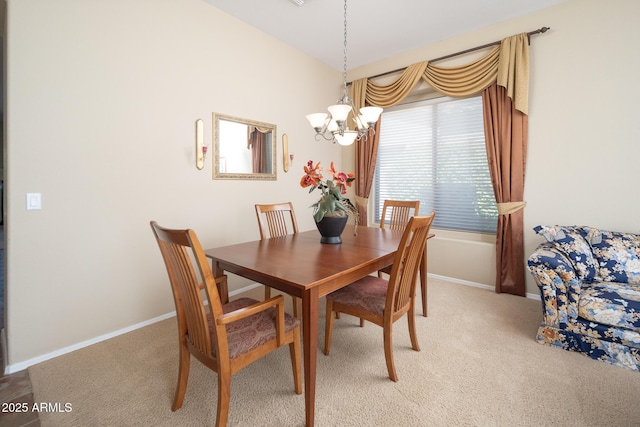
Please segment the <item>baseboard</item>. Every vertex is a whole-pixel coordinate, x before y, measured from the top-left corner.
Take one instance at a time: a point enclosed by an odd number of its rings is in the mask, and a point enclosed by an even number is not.
[[[495,291],[495,287],[490,285],[482,284],[478,283],[455,278],[428,273],[427,277],[432,277],[432,278],[468,286],[482,288],[491,291]],[[542,301],[539,294],[526,293],[525,297],[531,299]]]
[[[31,366],[45,361],[89,346],[118,336],[135,330],[164,320],[175,316],[175,311],[135,324],[125,328],[84,341],[28,360],[14,364],[6,365],[5,370],[5,374],[10,374],[24,370]],[[229,293],[230,297],[243,293],[263,285],[255,283]],[[4,343],[4,329],[2,329],[2,337]],[[6,362],[6,353],[3,359]]]
[[[171,312],[125,328],[106,334],[69,346],[60,349],[16,364],[6,365],[5,370],[5,374],[10,374],[21,371],[29,367],[48,360],[89,346],[118,336],[175,316],[175,311]],[[463,285],[485,289],[490,291],[494,291],[494,287],[484,284],[432,274],[428,274],[429,277]],[[252,284],[228,293],[230,298],[261,286],[258,282]],[[539,296],[531,294],[527,294],[528,298],[540,300]],[[3,329],[0,334],[2,340],[6,345]],[[6,353],[3,359],[6,362]],[[6,346],[4,346],[3,351],[5,350]]]
[[[2,375],[0,375],[1,376],[3,376],[7,374],[6,369],[7,371],[7,350],[6,352],[7,345],[5,329],[3,328],[1,329],[0,330],[0,350],[2,353]]]
[[[7,367],[6,373],[11,374],[25,369],[31,366],[45,361],[92,345],[118,336],[132,331],[158,322],[175,316],[175,311],[130,326],[125,328],[87,340],[70,346],[65,347],[55,351],[18,363],[9,365]]]

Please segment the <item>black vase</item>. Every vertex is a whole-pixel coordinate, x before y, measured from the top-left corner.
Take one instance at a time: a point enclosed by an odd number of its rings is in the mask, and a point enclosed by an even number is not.
[[[320,222],[316,222],[316,225],[321,235],[321,243],[330,244],[337,244],[342,243],[341,235],[344,230],[348,220],[348,216],[324,216]]]

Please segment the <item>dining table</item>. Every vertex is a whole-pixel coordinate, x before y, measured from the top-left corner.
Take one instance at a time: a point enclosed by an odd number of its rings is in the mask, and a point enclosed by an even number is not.
[[[343,242],[335,244],[320,244],[320,234],[316,229],[278,237],[224,246],[205,250],[206,256],[211,259],[213,274],[217,277],[229,272],[302,299],[304,383],[306,426],[314,426],[316,389],[316,367],[318,348],[319,304],[322,297],[357,280],[392,264],[403,233],[402,231],[370,227],[347,225],[341,237]],[[220,289],[223,303],[228,301],[228,289]]]

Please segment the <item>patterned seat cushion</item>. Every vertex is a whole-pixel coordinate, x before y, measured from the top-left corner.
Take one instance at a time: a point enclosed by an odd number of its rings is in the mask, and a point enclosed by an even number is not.
[[[381,316],[384,310],[388,285],[387,280],[372,276],[367,276],[345,287],[328,294],[326,298],[339,303],[364,310]]]
[[[597,267],[597,280],[608,282],[620,282],[625,283],[640,284],[640,235],[628,233],[624,233],[593,229],[587,236],[588,241],[592,249],[595,259]]]
[[[579,317],[594,322],[610,326],[622,328],[638,332],[640,332],[640,285],[629,284],[625,283],[604,282],[596,283],[583,287],[580,294],[578,310]]]
[[[596,275],[596,264],[591,247],[585,237],[591,231],[591,227],[571,226],[561,226],[557,225],[551,226],[540,225],[533,228],[537,234],[542,236],[557,249],[566,254],[572,262],[580,280],[589,283],[595,279]]]
[[[230,358],[234,359],[250,351],[275,338],[276,334],[275,319],[275,308],[271,308],[254,315],[226,325]],[[251,305],[260,302],[250,298],[239,298],[222,306],[223,312],[228,313]],[[299,320],[285,312],[285,330],[289,331],[299,324]],[[210,330],[214,332],[212,316],[208,316]]]

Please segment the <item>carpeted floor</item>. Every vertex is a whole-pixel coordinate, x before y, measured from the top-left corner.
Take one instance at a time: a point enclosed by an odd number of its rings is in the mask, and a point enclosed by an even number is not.
[[[324,324],[320,327],[316,408],[316,426],[638,426],[640,422],[640,374],[590,359],[582,355],[537,344],[534,337],[541,318],[541,302],[437,280],[429,279],[429,318],[416,317],[422,352],[411,351],[405,318],[394,324],[394,349],[399,382],[393,383],[387,377],[382,344],[382,330],[371,323],[360,329],[357,319],[348,316],[336,321],[331,356],[322,355]],[[68,411],[40,413],[42,426],[201,426],[214,424],[217,392],[216,375],[193,359],[184,407],[173,414],[170,409],[177,378],[177,352],[175,319],[167,320],[29,368],[36,402],[59,402],[61,407],[68,403]],[[304,397],[294,394],[287,347],[282,348],[232,377],[230,426],[300,426],[304,424]]]

